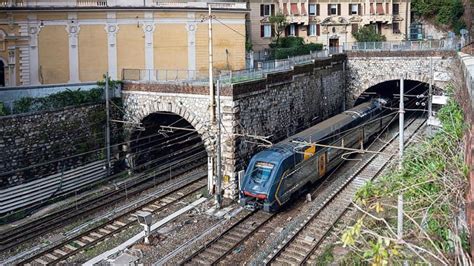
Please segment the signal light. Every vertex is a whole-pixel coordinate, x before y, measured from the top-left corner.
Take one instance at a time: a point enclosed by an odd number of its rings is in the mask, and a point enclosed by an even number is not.
[[[251,197],[252,197],[263,200],[267,198],[267,195],[263,194],[255,194],[245,191],[244,190],[244,195]]]

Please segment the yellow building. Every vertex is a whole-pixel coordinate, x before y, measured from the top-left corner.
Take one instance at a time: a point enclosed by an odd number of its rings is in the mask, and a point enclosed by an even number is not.
[[[302,37],[308,42],[322,43],[327,47],[334,47],[341,46],[345,43],[357,42],[352,34],[362,26],[371,24],[375,26],[376,31],[386,36],[387,41],[396,41],[405,40],[409,31],[410,20],[411,0],[249,0],[250,16],[251,25],[250,32],[254,50],[261,50],[267,48],[272,38],[272,27],[268,20],[270,16],[279,12],[283,13],[287,18],[288,25],[283,36],[297,36]]]
[[[155,0],[70,0],[66,1],[54,0],[0,0],[0,86],[12,86],[88,82],[100,80],[107,71],[113,79],[122,79],[123,69],[187,70],[188,75],[205,74],[208,70],[208,4],[204,2],[166,2]],[[215,69],[241,69],[245,67],[245,18],[247,11],[246,2],[211,2],[213,13],[213,48]]]

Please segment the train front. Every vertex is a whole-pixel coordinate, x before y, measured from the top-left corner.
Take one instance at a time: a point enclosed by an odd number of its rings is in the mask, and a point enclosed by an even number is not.
[[[276,184],[279,180],[281,173],[281,165],[283,161],[288,155],[288,151],[274,148],[271,148],[260,152],[253,156],[241,182],[240,195],[240,204],[248,209],[263,209],[268,212],[276,211],[278,207],[274,194],[275,194]]]

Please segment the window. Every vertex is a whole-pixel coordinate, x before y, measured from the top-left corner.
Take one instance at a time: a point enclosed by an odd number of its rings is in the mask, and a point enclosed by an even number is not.
[[[375,11],[374,10],[373,3],[370,3],[370,15],[374,15]]]
[[[350,15],[357,15],[359,12],[358,13],[359,5],[357,4],[350,4]]]
[[[329,8],[328,13],[330,15],[337,15],[338,13],[338,11],[337,4],[329,4]]]
[[[270,16],[274,14],[274,4],[264,4],[260,5],[260,16],[264,17],[265,16]]]
[[[264,38],[268,38],[272,37],[272,28],[270,24],[266,24],[268,25],[261,25],[261,37]]]
[[[316,4],[309,4],[309,15],[312,16],[316,16],[317,14],[317,8]]]
[[[400,26],[398,22],[394,22],[392,25],[393,29],[393,33],[395,34],[399,34],[400,32]]]
[[[306,3],[301,3],[301,15],[307,15],[305,4]]]
[[[290,24],[289,29],[289,36],[296,36],[296,28],[295,24]]]
[[[259,162],[261,161],[257,162],[256,163],[250,175],[250,178],[256,183],[260,184],[262,183],[266,183],[269,178],[271,175],[274,165],[266,162]]]
[[[296,15],[298,15],[298,10],[297,3],[291,3],[291,14]]]
[[[354,34],[358,31],[359,25],[357,24],[352,24],[351,27],[352,25],[351,33]]]
[[[393,15],[399,15],[399,4],[394,4],[393,3],[392,8]]]
[[[377,3],[376,6],[376,14],[379,15],[383,15],[384,13],[383,7],[382,3]]]
[[[283,13],[284,15],[288,15],[288,12],[287,3],[283,3]]]
[[[320,36],[320,25],[318,24],[310,24],[308,30],[308,36]]]

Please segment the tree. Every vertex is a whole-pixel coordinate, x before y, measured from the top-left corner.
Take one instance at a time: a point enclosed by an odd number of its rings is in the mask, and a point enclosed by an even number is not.
[[[354,38],[359,42],[376,42],[385,41],[386,37],[376,32],[375,27],[374,25],[368,25],[361,27],[357,32],[353,33]]]
[[[287,16],[280,12],[276,13],[278,14],[269,17],[269,20],[273,27],[272,27],[276,37],[276,41],[275,42],[278,46],[280,39],[281,36],[288,24],[286,17]]]

